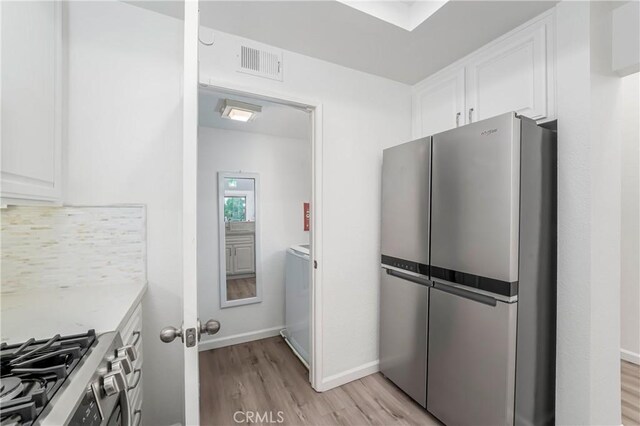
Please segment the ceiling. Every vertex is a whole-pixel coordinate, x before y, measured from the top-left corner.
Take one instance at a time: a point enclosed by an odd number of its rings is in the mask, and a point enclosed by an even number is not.
[[[408,31],[412,31],[414,29],[432,15],[449,0],[425,0],[421,1],[375,0],[336,0],[358,10],[395,25]]]
[[[334,0],[314,1],[200,1],[200,23],[205,26],[287,50],[328,61],[347,67],[408,84],[414,84],[555,5],[556,1],[449,1],[411,32]],[[128,1],[130,3],[176,17],[182,17],[183,10],[180,2],[164,1]]]
[[[207,89],[200,89],[199,94],[199,126],[255,133],[265,134],[279,137],[309,140],[310,136],[310,125],[309,114],[302,110],[289,106],[261,100],[223,93]],[[245,123],[222,118],[220,112],[224,99],[230,99],[261,106],[262,110],[254,120]]]

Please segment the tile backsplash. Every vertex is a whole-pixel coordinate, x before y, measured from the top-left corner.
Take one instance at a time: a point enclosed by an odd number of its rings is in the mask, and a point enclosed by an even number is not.
[[[109,283],[146,282],[146,211],[144,206],[72,207],[10,207],[0,210],[1,238],[1,292],[6,293],[39,288],[104,285]]]

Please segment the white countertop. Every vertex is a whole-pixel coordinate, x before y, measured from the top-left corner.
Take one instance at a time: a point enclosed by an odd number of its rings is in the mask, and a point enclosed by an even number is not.
[[[122,327],[140,302],[147,288],[146,283],[130,284],[42,289],[37,289],[0,295],[0,317],[1,341],[10,344],[21,343],[32,337],[36,339],[47,339],[56,334],[69,335],[85,333],[90,329],[94,329],[99,334],[104,332],[117,330]]]

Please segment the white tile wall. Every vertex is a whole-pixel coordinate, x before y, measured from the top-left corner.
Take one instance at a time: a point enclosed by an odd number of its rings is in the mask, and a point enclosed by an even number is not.
[[[146,281],[146,211],[144,206],[110,206],[106,207],[9,207],[0,211],[1,234],[1,292],[6,293],[37,288],[87,286]]]

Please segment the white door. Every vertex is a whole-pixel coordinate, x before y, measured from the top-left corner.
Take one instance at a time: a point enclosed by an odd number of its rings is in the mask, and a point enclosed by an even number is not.
[[[198,145],[197,140],[198,118],[198,32],[199,28],[198,7],[198,0],[185,0],[184,41],[183,122],[183,263],[183,322],[180,332],[184,346],[184,409],[186,425],[196,425],[200,424],[199,413],[199,382],[198,343],[200,332],[214,334],[220,327],[215,321],[206,321],[201,329],[197,311],[197,173]]]
[[[247,243],[245,244],[238,244],[234,245],[234,273],[239,274],[255,273],[255,271],[254,243]]]
[[[536,120],[543,119],[548,116],[547,53],[547,23],[526,29],[476,56],[467,64],[466,85],[467,118],[476,121],[513,111]]]
[[[464,113],[465,109],[464,100],[465,87],[464,67],[426,80],[415,89],[413,95],[414,126],[413,133],[414,138],[420,138],[451,129],[466,123]]]

